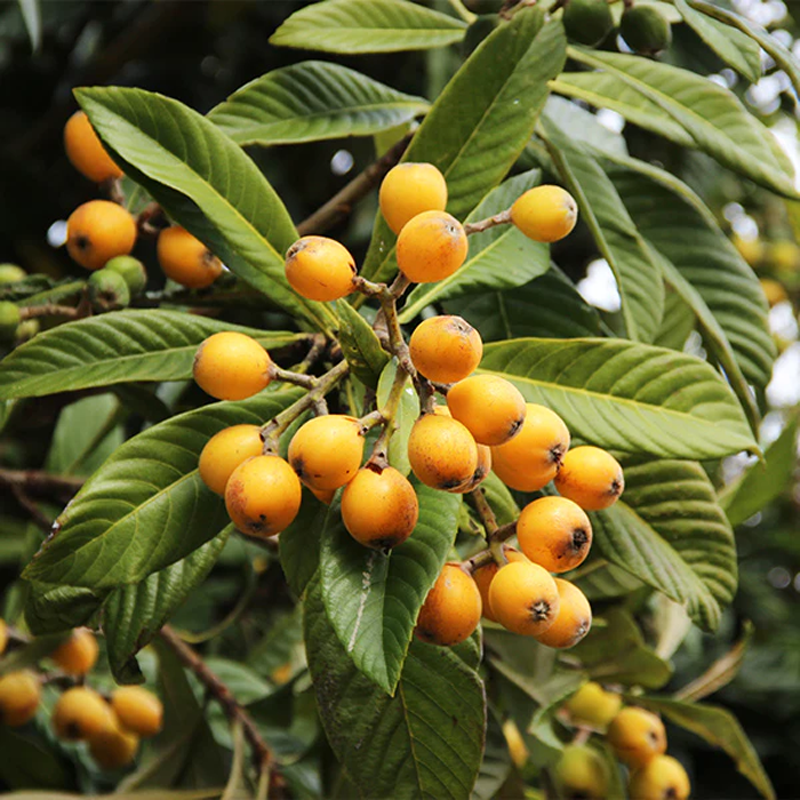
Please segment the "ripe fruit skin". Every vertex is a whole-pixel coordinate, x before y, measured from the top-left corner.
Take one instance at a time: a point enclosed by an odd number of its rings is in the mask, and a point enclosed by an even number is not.
[[[397,242],[396,255],[399,268],[411,282],[426,283],[440,281],[456,272],[465,261],[468,250],[467,236],[461,223],[451,215],[443,211],[426,211],[416,216],[407,223],[400,232]]]
[[[430,318],[420,323],[411,335],[409,342],[410,356],[417,370],[425,377],[434,382],[450,383],[462,380],[473,372],[481,360],[483,348],[481,337],[477,330],[460,317],[443,315]]]
[[[553,624],[543,633],[536,636],[537,641],[551,648],[564,649],[573,647],[587,635],[591,627],[592,619],[592,611],[588,600],[582,591],[572,583],[563,579],[555,578],[560,600],[558,614]]]
[[[69,741],[88,739],[113,726],[115,721],[111,708],[97,692],[86,687],[78,686],[66,690],[55,704],[51,720],[56,734],[59,738]]]
[[[41,697],[41,687],[36,675],[32,671],[24,670],[10,673],[0,676],[0,724],[12,727],[17,727],[25,724],[35,716]]]
[[[555,479],[555,486],[561,495],[572,500],[585,510],[595,511],[607,508],[614,504],[624,489],[624,479],[622,467],[611,454],[600,448],[589,446],[582,446],[569,451],[566,455]]]
[[[561,187],[553,185],[542,185],[526,191],[511,206],[511,221],[521,232],[534,241],[552,243],[566,237],[573,229],[577,221],[578,213],[577,203],[569,193]]]
[[[509,630],[524,635],[536,636],[544,632],[554,623],[559,611],[560,599],[556,583],[552,577],[543,567],[528,561],[514,561],[500,568],[491,583],[489,589],[489,601],[491,608],[499,623]]]
[[[578,723],[584,723],[601,730],[605,729],[621,709],[622,699],[620,695],[614,692],[608,692],[599,684],[595,682],[587,682],[567,701],[566,706],[573,720]]]
[[[604,0],[570,0],[564,8],[563,19],[564,26],[568,37],[572,40],[590,47],[594,47],[602,42],[614,27],[614,21],[608,3]]]
[[[51,655],[52,660],[67,674],[77,676],[86,675],[96,663],[99,651],[99,646],[93,633],[85,628],[78,628],[73,631],[70,637],[59,646]]]
[[[318,301],[331,301],[345,297],[354,290],[352,280],[356,273],[355,260],[348,250],[338,242],[330,238],[319,236],[304,236],[289,248],[286,256],[285,269],[288,282],[297,293],[308,299]]]
[[[630,766],[635,767],[642,765],[654,757],[662,754],[666,751],[667,743],[665,728],[659,717],[651,712],[639,707],[625,707],[614,717],[607,730],[607,739],[620,759]]]
[[[144,291],[147,281],[147,274],[144,266],[141,261],[131,256],[118,256],[108,261],[102,269],[121,274],[127,285],[131,296],[135,296],[140,294]]]
[[[205,288],[211,285],[221,274],[223,270],[222,263],[202,242],[180,226],[172,226],[160,231],[157,242],[157,257],[161,268],[167,277],[187,288]]]
[[[486,478],[490,472],[492,467],[492,461],[491,448],[485,445],[476,444],[478,460],[476,468],[472,476],[465,482],[457,487],[451,489],[447,489],[447,492],[463,494],[471,491],[478,487]]]
[[[133,761],[139,745],[139,736],[135,733],[120,726],[117,722],[113,721],[111,725],[89,738],[89,750],[92,757],[99,767],[106,770],[116,770],[128,765]]]
[[[667,48],[671,44],[672,36],[670,23],[658,10],[651,6],[638,5],[624,11],[620,23],[620,34],[631,49],[640,54],[647,55],[654,55]]]
[[[445,178],[433,164],[406,162],[391,169],[383,179],[379,192],[379,202],[381,211],[389,227],[395,234],[399,234],[406,223],[419,214],[428,211],[443,211],[446,206],[448,194]]]
[[[452,646],[466,640],[475,630],[479,622],[481,614],[481,597],[475,582],[461,568],[458,563],[447,563],[428,594],[419,614],[415,631],[417,637],[426,642],[443,646]]]
[[[5,651],[7,644],[8,640],[8,636],[7,625],[4,620],[0,617],[0,656]]]
[[[0,301],[0,340],[7,341],[12,341],[15,337],[17,329],[21,321],[21,313],[19,307],[14,303],[10,301]]]
[[[123,177],[123,173],[104,148],[97,134],[83,111],[79,110],[72,115],[67,122],[64,129],[64,145],[68,159],[77,170],[86,177],[96,183],[101,183],[107,180]]]
[[[495,472],[506,485],[515,490],[527,492],[540,490],[555,477],[570,443],[570,433],[562,419],[551,410],[538,404],[527,403],[525,420],[517,436],[505,444],[492,448],[493,468]]]
[[[592,528],[588,517],[576,503],[563,497],[545,496],[531,502],[521,512],[517,527],[517,534],[520,548],[530,560],[542,566],[550,572],[562,573],[578,567],[588,555],[592,541]]]
[[[220,332],[208,337],[199,347],[194,358],[193,371],[194,379],[205,392],[213,397],[223,400],[241,400],[252,396],[263,390],[271,381],[271,360],[268,353],[257,341],[246,335],[236,332]]]
[[[629,797],[633,800],[686,800],[690,793],[690,781],[684,768],[678,760],[668,755],[657,755],[643,766],[632,773],[629,780]]]
[[[261,429],[258,425],[240,424],[223,429],[209,439],[201,453],[198,465],[200,477],[209,489],[224,497],[227,482],[234,470],[247,459],[262,454],[263,442],[260,435]]]
[[[149,691],[139,686],[127,686],[116,689],[112,694],[111,705],[119,722],[126,730],[144,738],[148,738],[155,735],[161,730],[163,717],[163,706],[159,698]]]
[[[360,467],[363,456],[364,440],[358,420],[347,415],[325,415],[308,420],[293,436],[288,451],[289,462],[301,481],[312,489],[323,490],[337,489],[353,479]]]
[[[394,547],[407,539],[415,528],[419,513],[418,499],[411,483],[397,470],[392,467],[380,468],[370,466],[359,470],[355,477],[345,486],[341,501],[341,512],[345,526],[354,539],[363,545],[383,550]]]
[[[500,568],[494,561],[478,569],[473,572],[473,578],[479,590],[481,596],[483,609],[483,616],[488,619],[494,622],[498,621],[491,608],[489,600],[489,591],[491,583]],[[520,561],[527,561],[527,558],[520,552],[509,545],[503,545],[503,551],[509,562]]]
[[[80,265],[91,270],[101,269],[112,257],[130,254],[136,241],[137,233],[136,223],[132,215],[120,205],[106,200],[93,200],[83,204],[73,211],[67,221],[67,249],[71,257]]]
[[[769,278],[761,278],[759,282],[765,297],[770,308],[789,299],[788,295],[784,286],[779,281]]]
[[[427,486],[442,490],[456,489],[472,479],[478,464],[477,446],[468,429],[458,421],[442,414],[427,414],[418,419],[412,428],[408,443],[408,456],[412,470],[418,479]]]
[[[555,776],[560,789],[560,796],[568,800],[576,799],[587,800],[604,800],[607,796],[609,777],[606,765],[601,756],[592,748],[584,744],[571,744],[565,748],[555,768]]]
[[[527,409],[524,398],[517,388],[510,382],[497,376],[484,374],[469,377],[453,385],[447,395],[447,405],[453,417],[465,425],[479,444],[496,446],[511,440],[519,433],[525,420]]]
[[[87,282],[88,296],[93,308],[99,311],[105,311],[123,308],[130,304],[130,291],[128,285],[123,276],[105,267],[92,273]]]
[[[227,483],[224,496],[227,512],[238,529],[246,534],[261,538],[271,537],[288,527],[298,514],[302,499],[302,489],[296,474],[285,460],[275,455],[260,455],[246,460],[233,471]]]
[[[516,724],[510,718],[503,723],[502,728],[511,758],[514,764],[520,769],[524,766],[528,759],[530,754],[520,731]]]
[[[10,263],[0,264],[0,285],[18,282],[23,280],[27,277],[27,273],[20,266]]]

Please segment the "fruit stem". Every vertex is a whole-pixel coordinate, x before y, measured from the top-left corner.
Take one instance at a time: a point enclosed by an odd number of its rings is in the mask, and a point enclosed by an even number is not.
[[[464,232],[468,235],[482,232],[496,226],[507,224],[511,223],[511,209],[509,208],[495,215],[473,223],[464,223]]]
[[[409,377],[403,370],[398,368],[395,374],[392,386],[384,406],[377,412],[372,412],[378,414],[383,425],[383,429],[375,443],[368,463],[383,467],[388,466],[387,456],[389,441],[396,428],[395,421],[401,397]],[[373,415],[367,415],[366,420]]]
[[[461,563],[462,568],[467,574],[471,575],[477,570],[494,562],[494,557],[490,549],[485,549]]]
[[[468,493],[471,498],[485,529],[487,542],[491,542],[494,533],[498,530],[498,526],[495,515],[486,497],[482,487],[478,487]]]
[[[24,307],[20,308],[20,319],[24,320],[32,318],[47,316],[63,316],[72,319],[76,319],[81,315],[78,309],[70,306],[54,304],[45,304],[41,305]]]
[[[314,388],[316,379],[313,377],[300,373],[282,369],[272,362],[269,368],[269,372],[272,379],[283,382],[299,386],[303,388],[310,389]]]

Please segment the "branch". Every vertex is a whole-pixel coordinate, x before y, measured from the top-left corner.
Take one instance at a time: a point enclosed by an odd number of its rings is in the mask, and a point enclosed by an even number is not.
[[[20,308],[20,318],[24,320],[32,318],[47,316],[63,316],[71,319],[75,319],[82,315],[77,308],[69,306],[54,304],[43,304],[43,305],[24,307]]]
[[[464,230],[467,235],[471,235],[477,233],[482,232],[490,228],[511,223],[511,212],[509,208],[491,217],[472,223],[468,223],[464,224]]]
[[[34,470],[14,470],[0,469],[0,484],[21,488],[22,490],[45,494],[60,493],[66,493],[73,494],[86,482],[81,478],[56,475],[42,471]]]
[[[487,541],[495,537],[494,535],[498,529],[498,526],[495,515],[487,500],[483,489],[480,486],[469,493],[469,494],[486,530]]]

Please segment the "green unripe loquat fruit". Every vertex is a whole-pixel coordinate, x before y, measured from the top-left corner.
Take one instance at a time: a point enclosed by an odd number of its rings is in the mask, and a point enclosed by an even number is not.
[[[146,270],[142,262],[131,256],[124,255],[115,257],[109,260],[102,269],[117,273],[123,277],[132,297],[140,294],[144,291],[147,281],[147,275]]]
[[[87,282],[88,296],[93,308],[97,311],[107,311],[124,308],[130,304],[130,291],[128,285],[123,276],[116,272],[103,268],[92,273]]]
[[[11,263],[0,264],[0,285],[5,284],[13,283],[24,280],[27,276],[27,273],[20,267]]]
[[[604,760],[597,751],[585,744],[571,744],[565,748],[555,767],[555,777],[560,790],[560,796],[567,800],[604,800],[607,796],[609,780],[608,768]]]
[[[563,22],[565,30],[569,39],[592,48],[601,43],[614,28],[613,16],[606,0],[569,0],[563,11]]]
[[[671,24],[654,6],[638,5],[623,12],[620,24],[620,34],[628,46],[637,53],[644,55],[654,55],[669,47],[672,39]]]
[[[0,341],[5,341],[9,342],[14,340],[16,333],[21,321],[21,313],[19,308],[15,303],[8,301],[0,301]]]
[[[618,693],[606,691],[599,683],[589,681],[585,684],[567,701],[566,707],[575,723],[586,724],[604,731],[622,707],[622,698]]]

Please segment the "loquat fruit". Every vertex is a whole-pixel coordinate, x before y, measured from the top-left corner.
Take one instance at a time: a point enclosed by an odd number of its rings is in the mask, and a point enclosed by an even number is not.
[[[114,716],[110,706],[96,691],[84,686],[68,688],[60,697],[54,707],[51,719],[55,733],[61,739],[69,741],[83,740],[92,738],[115,724]]]
[[[575,568],[583,562],[589,553],[592,541],[592,528],[588,516],[576,503],[563,497],[545,496],[532,501],[522,510],[517,525],[517,535],[520,548],[530,560],[542,566],[550,572],[561,573]]]
[[[91,274],[87,282],[87,292],[89,300],[94,310],[101,312],[124,308],[130,304],[130,290],[123,276],[104,267]]]
[[[89,751],[94,761],[103,770],[115,770],[127,766],[133,762],[139,746],[139,735],[123,727],[115,720],[109,726],[89,737]]]
[[[292,245],[286,254],[285,271],[288,282],[297,293],[308,299],[318,301],[331,301],[345,297],[354,290],[352,281],[356,273],[355,259],[344,246],[333,239],[321,236],[304,236]]]
[[[689,796],[691,788],[689,778],[682,764],[676,759],[667,755],[657,755],[638,769],[632,772],[629,779],[629,796],[631,800],[686,800]]]
[[[351,416],[332,414],[316,417],[303,424],[294,435],[289,445],[288,460],[301,481],[312,489],[323,490],[334,490],[347,483],[354,478],[360,467],[363,456],[364,440],[358,420]]]
[[[259,455],[245,460],[232,473],[226,485],[224,497],[227,511],[232,521],[241,532],[258,538],[267,538],[275,535],[289,526],[298,514],[302,498],[302,489],[296,474],[285,460],[275,455]]]
[[[5,650],[7,645],[8,639],[8,632],[7,625],[4,619],[0,618],[0,656]]]
[[[563,11],[563,20],[565,31],[569,39],[593,48],[601,43],[615,27],[613,17],[607,0],[569,0]]]
[[[570,193],[557,185],[542,185],[526,191],[511,206],[511,221],[523,234],[534,241],[551,243],[566,237],[573,229],[577,221],[578,213],[577,203]]]
[[[476,468],[472,476],[464,483],[455,488],[447,489],[447,492],[463,494],[471,491],[478,487],[486,478],[490,472],[492,467],[492,463],[491,448],[485,445],[480,444],[476,444],[478,460]]]
[[[224,495],[227,482],[234,470],[247,459],[261,454],[263,447],[260,425],[241,424],[225,428],[210,438],[201,452],[198,465],[200,477],[209,489],[220,495]]]
[[[70,117],[64,128],[63,136],[66,155],[73,166],[83,175],[96,183],[101,183],[108,180],[122,177],[123,173],[105,149],[84,111],[78,110]]]
[[[638,767],[666,751],[667,743],[666,733],[662,720],[655,714],[643,708],[629,706],[622,709],[609,724],[606,737],[620,759],[631,767]]]
[[[453,385],[447,393],[447,404],[453,418],[465,425],[479,444],[498,446],[513,439],[520,431],[525,420],[527,409],[524,397],[512,383],[499,376],[484,374],[467,377]]]
[[[15,264],[9,263],[2,263],[0,266],[0,285],[18,282],[23,280],[28,276],[24,269]]]
[[[412,218],[401,230],[397,240],[396,255],[398,265],[400,269],[410,281],[418,283],[437,282],[455,273],[465,261],[468,250],[467,236],[461,223],[454,217],[443,211],[426,211]]]
[[[493,469],[499,478],[510,488],[525,492],[538,491],[555,477],[570,443],[570,433],[562,419],[550,409],[534,403],[527,403],[525,420],[518,434],[508,442],[492,448]]]
[[[590,446],[580,446],[569,451],[565,456],[554,481],[556,488],[562,496],[570,499],[579,505],[584,510],[595,511],[607,508],[614,504],[624,489],[624,479],[622,467],[611,454],[601,448]]]
[[[128,731],[132,732],[143,738],[148,738],[154,736],[161,730],[163,718],[163,706],[159,698],[151,692],[139,686],[125,686],[117,689],[112,693],[111,705],[121,726]]]
[[[316,498],[327,505],[331,504],[336,493],[336,489],[331,489],[321,490],[308,487],[309,489]]]
[[[668,47],[672,39],[672,34],[670,22],[656,7],[641,5],[639,6],[626,8],[620,21],[619,31],[626,44],[637,53],[645,55],[654,55]]]
[[[582,685],[574,695],[567,701],[566,707],[575,723],[586,724],[604,731],[622,707],[622,698],[618,693],[606,691],[599,683],[589,681]]]
[[[205,392],[213,397],[223,400],[240,400],[251,397],[264,389],[272,380],[271,370],[272,362],[268,353],[256,340],[242,333],[227,331],[214,334],[203,341],[195,354],[193,366],[193,378]]]
[[[6,725],[10,727],[18,727],[24,725],[34,717],[38,708],[41,698],[41,687],[37,676],[29,670],[23,670],[8,673],[0,677],[0,724]]]
[[[381,211],[389,227],[395,234],[399,234],[406,223],[419,214],[426,211],[443,211],[447,205],[448,193],[445,178],[433,164],[425,163],[406,162],[393,167],[384,178],[379,189],[379,203]]]
[[[22,319],[20,308],[14,302],[8,301],[0,301],[0,341],[12,342],[15,338]]]
[[[498,622],[510,631],[524,635],[536,636],[542,633],[553,624],[559,612],[560,598],[555,580],[543,567],[528,561],[519,561],[511,562],[501,567],[491,582],[489,589],[489,605]]]
[[[435,413],[422,416],[413,425],[408,442],[408,457],[412,470],[418,479],[427,486],[442,490],[456,489],[472,479],[478,466],[477,444],[468,429],[458,421],[448,416]]]
[[[346,485],[341,498],[341,511],[344,524],[348,531],[360,544],[382,550],[398,546],[412,534],[418,520],[419,506],[415,490],[405,476],[393,467],[380,468],[370,465],[358,471],[354,478]]]
[[[540,643],[552,648],[565,649],[573,647],[587,635],[591,627],[592,619],[592,611],[588,600],[582,591],[574,584],[558,577],[554,578],[559,594],[559,610],[554,622],[547,630],[535,637]]]
[[[459,316],[442,315],[426,319],[416,327],[409,340],[410,357],[419,373],[433,382],[450,383],[462,380],[473,372],[481,360],[483,347],[479,332]]]
[[[748,239],[744,239],[736,235],[732,236],[732,242],[735,247],[744,260],[752,267],[757,266],[764,258],[766,249],[763,242],[759,238]]]
[[[111,258],[131,253],[137,237],[137,227],[133,216],[120,205],[106,200],[93,200],[83,204],[73,211],[67,221],[67,238],[66,247],[71,257],[80,265],[91,270],[101,269]]]
[[[419,614],[415,631],[418,638],[429,643],[444,646],[452,646],[466,640],[475,630],[479,622],[481,614],[481,598],[476,584],[458,563],[447,563],[428,594]]]
[[[162,270],[167,277],[186,288],[207,288],[223,273],[222,263],[209,249],[206,245],[181,226],[174,225],[164,229],[159,233],[157,241],[157,259]]]
[[[608,767],[598,752],[586,744],[570,744],[565,747],[555,767],[555,776],[560,792],[559,796],[567,800],[604,800],[607,796],[609,780]]]
[[[86,628],[78,628],[73,630],[69,638],[56,648],[50,657],[56,663],[59,668],[69,675],[80,676],[86,675],[93,667],[97,660],[99,652],[99,646],[93,633]]]
[[[783,284],[774,279],[768,278],[760,278],[759,283],[770,308],[789,299],[787,292]]]
[[[510,718],[503,723],[502,728],[511,758],[513,763],[520,769],[526,764],[530,754],[520,731],[516,724]]]
[[[489,591],[491,583],[500,568],[497,563],[492,562],[475,570],[472,575],[481,595],[483,612],[484,617],[494,622],[498,621],[493,612],[489,600]],[[503,546],[503,552],[509,562],[520,561],[527,561],[527,558],[520,552],[511,546],[507,544]]]
[[[114,272],[122,276],[128,287],[131,296],[135,296],[140,294],[144,291],[147,281],[147,274],[144,266],[141,261],[131,256],[122,255],[112,258],[104,265],[103,270]]]

